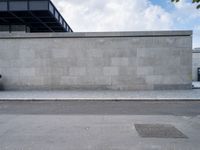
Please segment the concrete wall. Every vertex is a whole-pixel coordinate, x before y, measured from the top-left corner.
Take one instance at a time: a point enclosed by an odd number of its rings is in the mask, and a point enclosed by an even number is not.
[[[2,87],[6,90],[49,90],[88,89],[93,90],[97,89],[124,90],[143,90],[166,89],[191,89],[192,79],[192,31],[164,31],[162,32],[133,32],[101,33],[66,33],[32,34],[0,34],[0,72],[3,76],[1,81]]]
[[[198,50],[193,51],[193,58],[192,56],[193,60],[193,74],[192,72],[193,76],[193,81],[197,81],[198,80],[197,75],[197,68],[200,68],[200,49]]]

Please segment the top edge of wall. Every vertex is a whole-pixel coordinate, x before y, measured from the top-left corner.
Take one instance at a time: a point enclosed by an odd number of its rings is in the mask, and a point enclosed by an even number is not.
[[[11,38],[83,38],[108,37],[147,37],[172,36],[190,36],[194,33],[193,32],[192,30],[181,30],[177,31],[143,31],[125,32],[80,32],[66,33],[62,32],[58,33],[6,33],[4,32],[0,33],[0,39]]]

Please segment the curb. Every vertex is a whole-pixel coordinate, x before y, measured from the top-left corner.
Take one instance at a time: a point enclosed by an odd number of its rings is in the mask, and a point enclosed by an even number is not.
[[[143,101],[169,101],[173,102],[178,101],[200,101],[200,98],[195,98],[197,99],[193,98],[2,98],[0,99],[1,103],[3,101],[94,101],[92,102],[99,101],[138,101],[136,102]]]

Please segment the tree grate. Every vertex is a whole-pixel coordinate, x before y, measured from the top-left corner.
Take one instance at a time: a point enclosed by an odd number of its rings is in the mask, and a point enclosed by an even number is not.
[[[136,131],[137,131],[139,135],[143,138],[189,138],[185,135],[179,130],[173,126],[168,124],[135,124]]]

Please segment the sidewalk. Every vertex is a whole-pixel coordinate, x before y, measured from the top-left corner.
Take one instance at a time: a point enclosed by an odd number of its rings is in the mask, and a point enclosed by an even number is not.
[[[93,100],[111,101],[112,100],[125,100],[129,101],[133,100],[137,101],[142,100],[154,100],[152,101],[166,100],[170,101],[170,100],[174,101],[175,100],[195,100],[199,101],[200,99],[200,89],[194,89],[192,90],[181,90],[153,91],[4,91],[0,92],[0,99],[1,101],[6,100],[36,100],[40,101],[41,100],[50,100],[54,101],[59,100],[84,100],[88,101]]]
[[[199,150],[200,144],[199,140],[200,138],[200,133],[199,126],[200,120],[199,116],[193,117],[177,116],[155,115],[151,116],[131,115],[105,115],[34,115],[0,115],[1,126],[0,131],[0,149],[3,150],[72,150]],[[162,127],[158,127],[155,132],[151,132],[151,130],[147,130],[144,127],[144,134],[148,136],[148,138],[140,135],[136,128],[136,124],[150,124],[156,127],[160,123],[163,127],[167,127],[170,129],[163,129]],[[174,128],[178,130],[188,138],[176,138],[177,133],[172,130]]]

